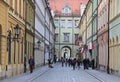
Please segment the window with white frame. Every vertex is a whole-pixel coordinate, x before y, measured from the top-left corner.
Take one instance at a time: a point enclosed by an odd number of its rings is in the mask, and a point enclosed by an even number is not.
[[[58,20],[55,20],[54,22],[56,29],[59,25],[59,24]]]
[[[63,29],[65,26],[65,20],[61,20],[60,25]]]
[[[72,20],[68,20],[67,27],[71,28],[72,26]]]
[[[64,33],[64,42],[69,42],[70,33]]]

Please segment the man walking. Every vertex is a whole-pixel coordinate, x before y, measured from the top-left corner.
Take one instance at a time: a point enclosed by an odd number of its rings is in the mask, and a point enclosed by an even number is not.
[[[30,56],[29,63],[30,73],[32,73],[34,68],[34,59],[31,57]]]

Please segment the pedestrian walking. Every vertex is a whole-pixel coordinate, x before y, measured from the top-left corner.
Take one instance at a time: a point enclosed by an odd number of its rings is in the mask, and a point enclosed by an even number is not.
[[[67,67],[68,59],[66,57],[65,62],[66,67]]]
[[[78,71],[80,68],[80,59],[78,57],[77,62]]]
[[[86,62],[87,64],[86,59],[83,60],[84,70],[88,68],[87,67]]]
[[[73,66],[73,70],[75,70],[76,62],[76,58],[74,58],[72,62]]]
[[[49,68],[53,68],[52,63],[52,61],[50,57],[48,60],[48,66]]]
[[[90,63],[90,61],[88,57],[86,60],[86,65],[87,69],[89,69]]]
[[[93,69],[95,68],[94,64],[95,62],[93,58],[91,62],[92,66],[92,70]]]
[[[30,73],[32,73],[34,68],[34,58],[33,60],[32,55],[29,60],[29,63]]]
[[[64,66],[64,59],[65,58],[61,57],[62,67]]]
[[[71,59],[69,57],[68,62],[70,68],[71,65]]]

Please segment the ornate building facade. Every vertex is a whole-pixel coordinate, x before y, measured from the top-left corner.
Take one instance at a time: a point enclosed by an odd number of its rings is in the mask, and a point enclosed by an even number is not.
[[[25,20],[24,22],[25,18],[24,10],[25,6],[24,8],[25,4],[24,6],[24,0],[0,0],[0,11],[3,11],[1,12],[0,13],[0,19],[1,17],[0,22],[0,76],[1,78],[13,76],[20,73],[23,73],[24,64],[23,64],[24,62],[24,58],[23,60],[24,54],[24,42],[25,36],[24,38],[25,30]]]
[[[81,14],[81,10],[84,10],[83,7],[80,6],[87,3],[87,0],[72,0],[74,1],[69,0],[65,1],[67,0],[62,0],[61,4],[59,4],[60,0],[48,0],[50,4],[51,9],[52,9],[55,14],[54,18],[54,22],[56,27],[55,32],[55,54],[59,60],[60,58],[61,60],[61,57],[67,58],[71,57],[75,57],[78,55],[76,55],[78,51],[77,51],[79,48],[79,41],[78,43],[79,39],[78,41],[79,37],[79,30],[78,25],[80,20]],[[82,12],[83,14],[83,11]]]
[[[24,4],[25,2],[25,40],[24,38],[25,42],[25,46],[24,59],[24,71],[25,73],[27,69],[29,69],[28,61],[31,55],[34,59],[34,37],[35,29],[34,31],[35,27],[35,4],[34,6],[35,1],[33,0],[25,0]]]

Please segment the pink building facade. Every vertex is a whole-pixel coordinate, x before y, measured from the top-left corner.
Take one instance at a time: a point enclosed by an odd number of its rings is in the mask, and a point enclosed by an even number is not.
[[[107,70],[108,60],[108,0],[103,0],[100,2],[99,3],[100,0],[98,0],[98,6],[99,4],[98,11],[98,65],[100,69],[101,70],[105,70],[103,71]]]

